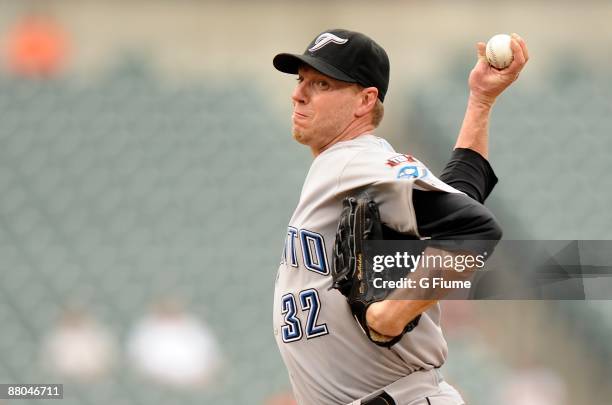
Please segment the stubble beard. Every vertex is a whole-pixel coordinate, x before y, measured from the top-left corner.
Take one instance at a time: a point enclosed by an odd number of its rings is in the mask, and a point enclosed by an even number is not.
[[[299,143],[311,147],[318,147],[327,143],[328,139],[332,139],[335,135],[330,137],[330,134],[336,134],[338,130],[337,126],[333,125],[330,125],[322,127],[319,126],[315,128],[301,128],[294,125],[292,128],[292,132],[293,138]]]
[[[316,141],[320,134],[321,130],[312,128],[304,128],[293,125],[292,130],[292,134],[294,139],[299,143],[308,146],[313,146],[312,144]]]
[[[335,117],[315,122],[311,122],[307,128],[301,127],[294,124],[292,126],[292,132],[293,138],[299,143],[314,148],[320,148],[326,145],[341,134],[346,128],[348,124],[348,118],[342,116],[343,110]]]
[[[292,135],[293,137],[298,143],[305,144],[305,138],[306,138],[302,131],[298,129],[294,126],[292,129]]]

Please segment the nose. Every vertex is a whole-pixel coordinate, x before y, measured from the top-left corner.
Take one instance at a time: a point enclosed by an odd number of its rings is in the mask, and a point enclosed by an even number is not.
[[[291,97],[294,103],[297,103],[302,104],[306,103],[307,97],[307,95],[305,89],[305,82],[303,81],[299,83],[298,82],[294,89]]]

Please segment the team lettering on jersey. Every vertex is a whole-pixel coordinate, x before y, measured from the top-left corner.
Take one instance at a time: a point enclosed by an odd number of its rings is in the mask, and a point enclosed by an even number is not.
[[[283,318],[283,324],[281,328],[282,339],[285,344],[298,341],[305,337],[309,339],[327,335],[330,331],[325,323],[319,324],[318,319],[321,308],[321,302],[316,289],[310,288],[296,294],[290,293],[284,294],[281,299],[281,314]],[[324,237],[320,234],[306,229],[298,229],[290,225],[287,231],[281,263],[296,268],[300,265],[299,260],[301,259],[304,267],[310,271],[325,276],[330,274],[328,260],[326,254]],[[306,319],[303,325],[298,316],[299,311],[306,313]],[[299,244],[302,253],[300,258],[297,252]]]
[[[302,263],[306,269],[322,275],[329,275],[329,262],[326,255],[325,242],[322,234],[305,229],[298,229],[289,225],[285,242],[281,263],[295,267],[299,267],[297,249],[297,245],[300,244],[302,255]]]
[[[399,154],[388,159],[386,163],[386,165],[392,167],[408,162],[412,163],[416,162],[416,158],[415,160],[411,155],[403,154]]]

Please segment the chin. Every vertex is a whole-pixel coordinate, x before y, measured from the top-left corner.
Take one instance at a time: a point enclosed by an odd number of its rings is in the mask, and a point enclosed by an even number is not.
[[[302,144],[307,145],[308,143],[308,137],[299,131],[295,130],[293,130],[293,138],[298,142]]]

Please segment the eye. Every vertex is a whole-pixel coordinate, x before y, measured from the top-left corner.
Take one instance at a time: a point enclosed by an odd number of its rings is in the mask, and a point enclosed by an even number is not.
[[[304,79],[302,76],[298,76],[296,80],[298,83],[302,83]]]
[[[322,90],[326,90],[329,88],[329,84],[327,81],[323,80],[318,80],[314,83],[317,88]]]

